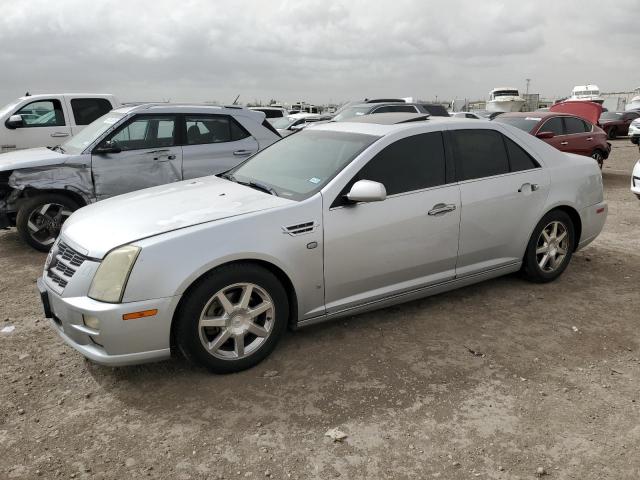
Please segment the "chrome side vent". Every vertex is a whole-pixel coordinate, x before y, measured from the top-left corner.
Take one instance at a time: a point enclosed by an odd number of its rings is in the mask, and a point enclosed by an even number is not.
[[[284,233],[286,233],[292,236],[296,236],[311,233],[317,228],[318,224],[313,221],[308,222],[287,226],[282,227]]]

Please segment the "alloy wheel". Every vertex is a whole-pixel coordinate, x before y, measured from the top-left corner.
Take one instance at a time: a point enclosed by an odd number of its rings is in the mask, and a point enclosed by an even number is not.
[[[551,273],[558,269],[562,264],[568,253],[569,245],[569,239],[567,227],[561,221],[552,221],[542,230],[537,242],[536,249],[536,260],[540,269],[546,273]]]
[[[59,233],[62,225],[67,218],[72,214],[72,211],[63,205],[56,203],[47,203],[32,211],[28,219],[27,226],[30,236],[37,242],[44,246],[48,246],[53,244]]]
[[[201,313],[198,323],[198,330],[201,343],[207,352],[214,357],[227,360],[235,360],[247,357],[255,353],[271,334],[275,323],[275,304],[267,292],[258,285],[251,283],[238,283],[223,288],[210,298]]]

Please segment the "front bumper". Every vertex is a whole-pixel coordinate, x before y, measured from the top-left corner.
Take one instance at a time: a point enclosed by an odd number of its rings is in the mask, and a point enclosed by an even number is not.
[[[118,304],[112,304],[96,301],[85,296],[77,297],[62,297],[51,288],[43,278],[39,278],[37,284],[46,314],[51,320],[51,324],[67,344],[95,363],[110,366],[121,366],[138,364],[166,359],[170,357],[170,333],[171,323],[175,309],[180,298],[179,296]],[[157,309],[158,313],[154,316],[124,321],[123,314],[152,309]],[[84,316],[94,316],[101,322],[98,329],[89,328],[84,322]]]
[[[631,192],[640,198],[640,159],[634,167],[632,174],[631,181]]]
[[[628,130],[628,134],[632,143],[637,144],[639,143],[640,137],[640,128],[634,127],[636,126],[631,125]]]

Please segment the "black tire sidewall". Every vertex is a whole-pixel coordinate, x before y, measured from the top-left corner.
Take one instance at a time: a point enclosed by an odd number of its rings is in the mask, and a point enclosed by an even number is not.
[[[566,212],[559,210],[553,210],[545,215],[536,226],[529,241],[525,255],[523,264],[523,270],[527,279],[540,283],[544,283],[552,281],[559,277],[563,273],[570,263],[575,247],[576,236],[575,235],[575,228],[570,217]],[[562,223],[566,226],[569,237],[569,248],[562,265],[556,270],[552,272],[545,272],[539,267],[536,256],[537,241],[543,229],[553,221],[558,221]]]
[[[259,363],[271,353],[282,336],[287,326],[289,314],[289,306],[286,291],[276,276],[266,269],[258,265],[246,263],[242,263],[217,268],[200,280],[197,285],[190,290],[181,306],[176,319],[177,323],[175,331],[176,337],[176,343],[181,353],[189,360],[206,368],[215,373],[232,373],[247,369]],[[269,337],[259,349],[250,356],[237,360],[225,360],[214,357],[208,353],[202,344],[199,337],[198,326],[199,317],[205,305],[215,293],[227,286],[245,282],[253,283],[264,289],[270,296],[275,305],[276,314],[273,330]]]
[[[52,245],[45,246],[33,238],[30,233],[28,227],[28,221],[33,211],[39,207],[47,203],[54,203],[63,205],[73,212],[80,207],[76,202],[67,196],[58,194],[39,194],[23,201],[18,210],[16,218],[16,227],[21,238],[26,243],[35,249],[45,252],[49,251]]]

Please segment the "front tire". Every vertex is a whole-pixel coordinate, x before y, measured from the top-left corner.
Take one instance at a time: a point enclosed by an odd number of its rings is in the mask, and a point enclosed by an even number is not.
[[[617,134],[618,132],[617,127],[613,127],[609,129],[608,134],[608,138],[611,139],[615,139],[617,138]]]
[[[269,355],[282,336],[288,323],[289,307],[286,291],[275,275],[266,269],[251,263],[240,263],[217,268],[205,276],[188,294],[176,318],[176,343],[180,351],[188,360],[205,367],[215,373],[231,373],[247,369],[257,364]]]
[[[560,210],[555,210],[546,214],[537,225],[530,239],[523,261],[522,273],[528,280],[538,283],[544,283],[552,281],[559,277],[568,266],[575,248],[575,229],[572,221],[568,214]]]
[[[18,209],[16,220],[16,226],[19,234],[26,243],[37,250],[45,252],[49,251],[60,232],[61,227],[64,222],[79,206],[76,202],[64,195],[56,194],[41,194],[25,200]]]

